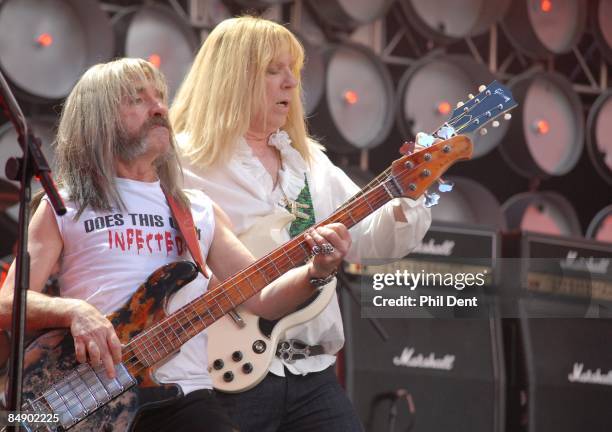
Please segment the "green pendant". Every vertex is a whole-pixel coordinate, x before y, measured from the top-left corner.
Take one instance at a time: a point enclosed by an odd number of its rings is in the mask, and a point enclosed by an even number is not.
[[[298,196],[295,202],[289,202],[286,206],[287,210],[296,216],[296,219],[290,224],[289,233],[292,238],[296,236],[315,224],[315,215],[307,179],[305,174],[305,185]]]

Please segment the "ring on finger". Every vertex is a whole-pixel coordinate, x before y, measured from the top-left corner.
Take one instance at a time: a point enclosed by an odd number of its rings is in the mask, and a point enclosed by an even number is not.
[[[335,250],[335,248],[330,244],[326,243],[322,245],[321,250],[322,248],[322,253],[327,255],[332,254]]]
[[[318,245],[314,245],[311,250],[313,255],[317,255],[321,253],[322,252],[322,248]]]

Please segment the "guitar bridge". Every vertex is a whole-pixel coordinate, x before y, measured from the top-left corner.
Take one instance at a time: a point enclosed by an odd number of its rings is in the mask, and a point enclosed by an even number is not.
[[[63,429],[67,429],[82,420],[103,405],[137,383],[122,363],[115,366],[116,377],[112,379],[107,376],[103,366],[94,369],[88,364],[81,364],[67,376],[55,384],[40,397],[23,405],[24,409],[28,411],[27,404],[31,407],[33,412],[42,413],[50,413],[56,415],[59,420],[59,424]]]

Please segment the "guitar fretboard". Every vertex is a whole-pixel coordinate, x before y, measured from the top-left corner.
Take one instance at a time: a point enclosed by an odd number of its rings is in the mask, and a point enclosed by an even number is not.
[[[289,270],[305,262],[311,255],[311,249],[303,236],[299,236],[278,248],[230,278],[211,291],[189,303],[159,323],[134,338],[125,348],[123,361],[133,375],[144,367],[150,367],[174,353],[185,343],[264,288]],[[394,185],[380,184],[315,226],[339,222],[350,228],[396,196],[390,191]]]

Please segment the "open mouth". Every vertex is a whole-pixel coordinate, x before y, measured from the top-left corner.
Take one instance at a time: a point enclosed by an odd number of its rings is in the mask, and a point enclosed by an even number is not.
[[[288,107],[289,105],[289,101],[281,101],[276,103],[278,104],[276,105],[280,105],[284,107]]]

